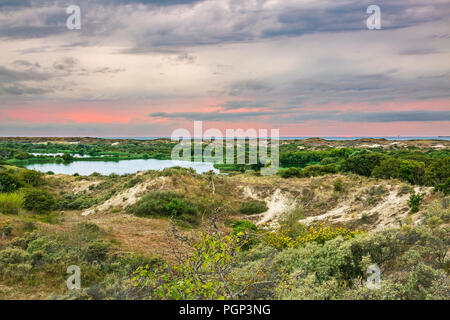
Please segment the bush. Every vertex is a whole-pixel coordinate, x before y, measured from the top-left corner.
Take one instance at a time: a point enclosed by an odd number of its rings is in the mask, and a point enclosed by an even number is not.
[[[448,178],[447,178],[446,182],[441,184],[436,185],[436,187],[434,189],[435,193],[436,192],[440,191],[441,192],[446,196],[450,194],[450,177]]]
[[[99,261],[97,262],[104,261],[110,248],[110,244],[106,242],[101,240],[97,240],[90,244],[88,246],[86,249],[84,254],[86,261],[90,262]]]
[[[1,171],[3,172],[0,172],[0,192],[7,192],[7,193],[16,191],[16,190],[22,186],[22,185],[17,177],[11,173],[5,171]]]
[[[254,200],[250,200],[252,201],[244,202],[241,205],[240,211],[242,214],[249,215],[256,214],[264,212],[268,210],[268,208],[265,202],[264,201]]]
[[[240,234],[238,233],[243,233],[251,231],[256,231],[258,230],[256,225],[249,221],[245,220],[239,220],[234,222],[233,221],[232,227],[233,231],[232,234],[235,235]]]
[[[292,167],[286,170],[280,171],[280,176],[284,178],[297,177],[303,177],[302,170],[302,169],[294,167]]]
[[[24,189],[24,205],[25,209],[39,213],[42,213],[50,211],[53,209],[56,202],[52,194],[44,190],[38,189]]]
[[[416,194],[414,191],[410,196],[409,200],[408,201],[408,206],[410,207],[411,211],[411,213],[415,213],[419,211],[419,207],[422,202],[424,195],[422,194]]]
[[[84,193],[72,194],[74,193],[68,193],[62,198],[57,201],[56,206],[59,210],[65,210],[63,209],[74,210],[81,210],[86,209],[96,204],[96,199],[91,196],[91,195]]]
[[[320,176],[321,175],[336,173],[338,171],[336,166],[332,164],[328,164],[326,165],[311,165],[304,168],[302,173],[304,177]]]
[[[8,247],[0,252],[0,266],[1,266],[0,270],[5,267],[9,265],[25,263],[25,262],[29,261],[30,256],[29,253],[22,249],[18,248],[14,248]]]
[[[25,184],[32,185],[30,186],[36,187],[41,185],[44,184],[45,180],[43,178],[43,174],[40,172],[32,170],[23,170],[18,174],[20,181],[21,181]]]
[[[239,237],[240,241],[242,241],[242,248],[243,250],[247,250],[251,247],[255,245],[257,242],[254,235],[258,230],[257,226],[249,221],[243,220],[238,220],[240,221],[235,221],[232,225],[232,230],[233,228],[232,234],[235,236]]]
[[[0,225],[0,233],[3,235],[8,236],[12,234],[13,228],[11,224],[8,220],[4,220],[6,221],[2,221]]]
[[[187,218],[187,216],[195,216],[198,211],[197,205],[191,201],[187,199],[181,194],[169,191],[152,191],[143,197],[135,204],[131,207],[131,211],[138,216],[151,216],[180,217]]]
[[[62,157],[63,161],[66,162],[70,162],[74,160],[73,156],[71,154],[65,153],[64,153]]]
[[[341,192],[345,190],[344,185],[342,180],[339,179],[334,182],[334,191],[339,192]]]
[[[371,175],[373,169],[380,164],[383,160],[387,158],[387,156],[383,154],[372,152],[357,154],[353,156],[353,155],[344,162],[342,168],[345,171],[349,171],[361,175],[368,177]]]
[[[11,193],[9,194],[0,194],[0,212],[7,214],[18,214],[22,208],[24,203],[24,199],[21,193]]]
[[[366,231],[352,231],[349,229],[340,227],[324,226],[320,225],[316,227],[311,226],[303,231],[300,235],[296,236],[288,229],[280,229],[273,231],[267,231],[262,240],[268,245],[277,249],[295,248],[303,246],[307,243],[314,242],[319,244],[323,244],[330,240],[340,236],[346,239],[350,239]]]

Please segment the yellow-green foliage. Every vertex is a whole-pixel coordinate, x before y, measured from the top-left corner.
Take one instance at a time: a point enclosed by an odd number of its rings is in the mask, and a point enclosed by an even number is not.
[[[191,244],[192,254],[182,262],[170,267],[166,264],[156,266],[152,268],[148,266],[140,267],[134,273],[134,279],[136,286],[152,290],[151,298],[156,299],[234,299],[244,294],[259,280],[264,279],[265,275],[262,269],[258,269],[252,274],[247,274],[240,277],[231,275],[232,268],[237,262],[237,256],[241,252],[242,244],[242,238],[217,233],[213,234],[202,233],[200,239]]]
[[[306,243],[311,242],[322,244],[329,240],[333,239],[341,235],[345,239],[350,239],[357,235],[366,232],[362,230],[358,231],[352,231],[349,229],[340,227],[324,226],[320,225],[316,227],[312,226],[297,237],[291,237],[291,230],[287,229],[282,229],[275,231],[269,231],[264,235],[263,240],[266,244],[278,249],[292,248],[296,248]]]
[[[4,193],[0,194],[0,212],[6,214],[18,214],[22,208],[23,206],[24,200],[22,194],[18,193]]]

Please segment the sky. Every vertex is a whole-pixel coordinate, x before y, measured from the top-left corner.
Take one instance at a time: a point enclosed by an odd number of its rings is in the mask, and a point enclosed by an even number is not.
[[[0,136],[64,136],[143,137],[168,136],[177,128],[192,130],[194,121],[203,121],[203,128],[234,129],[279,129],[281,136],[425,136],[450,135],[450,0],[159,0],[0,0]],[[381,10],[381,30],[368,30],[366,21],[370,15],[365,11],[369,5],[378,5]],[[70,15],[65,11],[70,4],[80,6],[81,29],[67,29],[66,22]]]

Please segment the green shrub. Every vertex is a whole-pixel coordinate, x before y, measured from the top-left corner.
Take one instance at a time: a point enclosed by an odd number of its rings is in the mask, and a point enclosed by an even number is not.
[[[24,189],[24,205],[25,209],[39,213],[42,213],[50,211],[53,209],[56,202],[52,194],[44,190],[31,188],[29,189]]]
[[[110,248],[110,244],[102,240],[97,240],[90,244],[89,244],[85,250],[84,256],[86,260],[86,261],[91,262],[95,261],[100,262],[105,260],[108,252]]]
[[[304,168],[302,173],[304,177],[320,176],[321,175],[336,173],[338,171],[337,167],[333,164],[329,164],[325,165],[311,165],[307,166]]]
[[[26,251],[22,249],[18,248],[7,247],[7,248],[1,251],[0,252],[0,266],[1,266],[0,270],[5,267],[9,265],[12,265],[24,263],[28,261],[29,261],[30,257],[29,253]]]
[[[68,209],[69,210],[81,210],[86,209],[96,204],[96,200],[92,195],[84,193],[72,194],[74,193],[67,193],[69,194],[65,194],[63,198],[59,199],[56,204],[56,208],[60,210]]]
[[[252,201],[244,202],[241,205],[240,211],[242,214],[249,215],[256,214],[264,212],[268,210],[268,208],[265,202],[264,201],[254,200],[250,200]]]
[[[245,220],[239,220],[234,222],[233,221],[232,227],[233,231],[232,234],[235,235],[240,234],[238,233],[243,233],[251,231],[257,231],[258,229],[256,225],[249,221]]]
[[[18,173],[18,175],[20,180],[21,181],[25,184],[30,185],[34,187],[36,187],[44,184],[45,181],[42,173],[37,171],[31,170],[24,170]]]
[[[5,235],[8,236],[12,234],[13,228],[9,220],[5,220],[0,223],[0,233]]]
[[[138,216],[150,216],[181,217],[186,218],[189,216],[193,216],[197,215],[198,207],[195,203],[187,199],[181,194],[169,191],[152,191],[143,197],[135,204],[131,207],[131,211]]]
[[[410,207],[411,211],[411,213],[415,213],[419,211],[419,207],[422,202],[424,195],[422,194],[416,194],[414,191],[410,196],[409,200],[408,201],[408,206]]]
[[[72,155],[68,153],[64,153],[62,157],[63,161],[66,162],[70,162],[74,160],[73,156]]]
[[[344,190],[344,185],[342,180],[339,179],[334,182],[334,191],[339,192],[345,191]]]
[[[257,242],[256,237],[255,239],[255,234],[258,230],[257,226],[249,221],[245,220],[238,220],[240,221],[235,221],[232,225],[232,233],[233,235],[238,237],[242,243],[242,248],[243,250],[247,250],[254,246]]]
[[[288,168],[290,169],[280,171],[280,176],[284,178],[297,177],[303,177],[302,170],[302,169],[294,167]]]
[[[435,193],[436,192],[440,191],[441,192],[446,196],[450,194],[450,177],[448,177],[445,183],[439,184],[434,188]]]
[[[7,214],[18,214],[22,208],[24,204],[24,199],[22,194],[20,193],[11,193],[7,194],[0,194],[0,212]]]
[[[365,153],[358,153],[349,157],[343,164],[341,168],[345,171],[349,171],[361,175],[368,177],[371,175],[373,169],[380,164],[383,160],[387,158],[387,156],[383,154],[372,152]]]
[[[12,173],[5,171],[0,171],[0,192],[7,192],[7,193],[16,191],[16,190],[22,186],[17,176],[12,174]]]

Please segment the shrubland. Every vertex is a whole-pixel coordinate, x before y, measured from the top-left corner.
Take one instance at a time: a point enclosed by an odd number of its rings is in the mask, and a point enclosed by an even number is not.
[[[350,146],[337,148],[313,147],[288,143],[281,146],[281,168],[278,176],[263,177],[258,174],[257,167],[229,166],[227,176],[209,172],[201,175],[190,169],[174,168],[122,176],[93,174],[89,176],[44,174],[11,165],[11,161],[31,161],[30,152],[54,152],[88,154],[93,157],[108,154],[114,157],[164,157],[171,143],[145,143],[125,141],[117,146],[96,140],[77,145],[14,143],[9,142],[0,147],[0,157],[9,164],[0,167],[0,298],[93,299],[450,299],[450,264],[448,255],[450,240],[449,158],[447,150],[405,150],[374,148],[370,150]],[[70,291],[66,287],[68,265],[78,265],[82,271],[82,289]],[[263,224],[257,219],[274,210],[272,195],[278,190],[281,195],[278,203],[288,203],[274,222]],[[372,290],[367,287],[367,269],[375,264],[381,269],[381,288]],[[342,219],[316,221],[312,219],[339,208]],[[403,198],[395,212],[384,213],[383,205]],[[378,228],[382,215],[392,223]],[[80,215],[90,208],[90,215]]]

